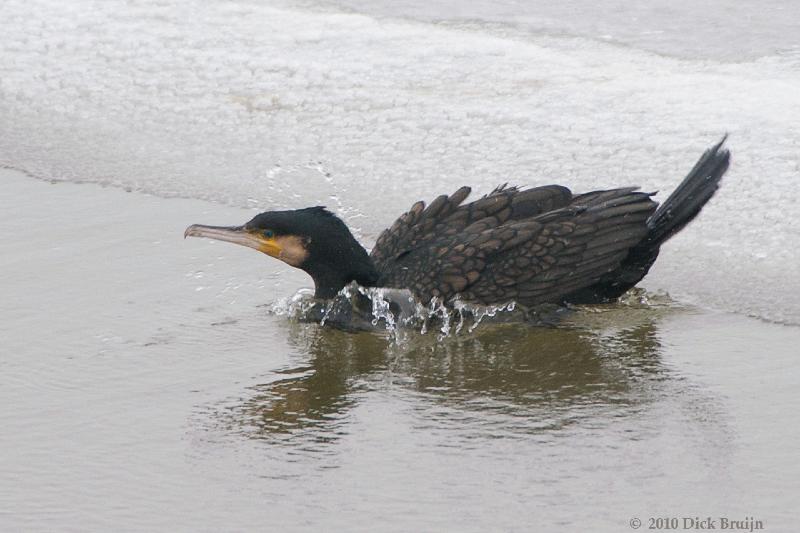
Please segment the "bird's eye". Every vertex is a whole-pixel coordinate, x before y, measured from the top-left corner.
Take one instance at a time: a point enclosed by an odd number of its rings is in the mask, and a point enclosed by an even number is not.
[[[267,238],[271,238],[274,236],[274,232],[271,230],[265,230],[263,233],[263,235]]]

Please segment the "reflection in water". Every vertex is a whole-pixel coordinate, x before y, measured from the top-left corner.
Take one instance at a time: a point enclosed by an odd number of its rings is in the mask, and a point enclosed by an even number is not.
[[[308,353],[310,357],[307,364],[279,371],[280,378],[269,383],[253,387],[255,394],[234,412],[238,423],[245,429],[255,429],[254,436],[269,437],[290,436],[302,428],[323,430],[314,434],[314,440],[324,442],[335,438],[344,417],[355,401],[359,389],[358,378],[366,377],[385,367],[385,351],[388,343],[385,338],[367,333],[355,335],[310,324],[291,323],[289,327],[291,331],[291,342],[303,353]]]
[[[413,408],[424,410],[423,423],[440,428],[456,423],[461,430],[475,422],[486,435],[511,437],[562,428],[592,416],[592,425],[637,412],[637,407],[650,402],[659,394],[658,382],[672,378],[661,363],[656,324],[664,310],[610,306],[599,312],[579,311],[567,325],[546,328],[517,324],[483,325],[471,334],[440,339],[433,335],[410,334],[401,344],[374,333],[347,333],[311,324],[287,323],[288,336],[300,354],[308,354],[301,365],[278,372],[279,378],[252,388],[250,396],[226,413],[232,425],[249,437],[302,444],[320,444],[332,442],[347,431],[349,413],[365,396],[377,390],[403,391],[402,398],[412,398]]]

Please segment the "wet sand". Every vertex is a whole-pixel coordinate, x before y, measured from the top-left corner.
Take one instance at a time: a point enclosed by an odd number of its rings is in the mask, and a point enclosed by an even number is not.
[[[651,306],[612,306],[577,314],[567,328],[481,325],[475,332],[443,339],[411,332],[399,345],[376,333],[348,334],[270,314],[266,305],[310,284],[303,274],[247,250],[202,240],[182,240],[182,231],[190,222],[244,221],[253,211],[193,200],[166,199],[89,184],[48,183],[2,169],[0,284],[0,426],[0,529],[81,531],[372,530],[561,530],[626,531],[631,518],[711,516],[762,520],[768,532],[794,529],[800,469],[795,457],[800,436],[797,358],[800,328],[675,303]]]

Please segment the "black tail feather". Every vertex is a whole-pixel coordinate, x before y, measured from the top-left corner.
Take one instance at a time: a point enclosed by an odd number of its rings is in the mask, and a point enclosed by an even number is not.
[[[720,181],[729,166],[730,154],[728,149],[720,149],[727,138],[726,134],[720,142],[705,152],[684,180],[658,209],[648,221],[650,231],[642,245],[653,247],[659,246],[684,227],[695,218],[702,208],[715,193],[719,186]]]
[[[593,285],[576,291],[567,296],[564,301],[571,303],[597,303],[613,301],[638,283],[647,273],[657,257],[662,244],[693,220],[719,187],[720,181],[729,166],[730,152],[722,147],[727,135],[720,142],[705,152],[687,176],[669,197],[658,208],[646,222],[649,230],[646,236],[630,250],[627,257],[618,268]]]

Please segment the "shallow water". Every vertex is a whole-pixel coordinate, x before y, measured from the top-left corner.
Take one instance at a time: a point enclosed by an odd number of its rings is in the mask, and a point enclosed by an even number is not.
[[[296,322],[269,312],[269,304],[309,281],[245,249],[207,241],[181,239],[183,224],[213,216],[245,219],[249,212],[194,200],[164,199],[90,185],[49,184],[5,171],[0,220],[6,236],[0,266],[4,274],[0,334],[3,339],[0,434],[0,522],[6,530],[224,530],[321,528],[337,530],[467,530],[564,529],[622,530],[633,516],[755,516],[775,531],[789,531],[794,520],[798,473],[795,444],[799,438],[796,360],[799,329],[673,303],[652,306],[618,305],[577,312],[559,328],[483,324],[473,332],[442,338],[407,331],[400,340],[374,333],[353,334]]]
[[[456,13],[450,3],[274,2],[72,2],[8,0],[0,4],[0,147],[2,253],[0,261],[0,529],[91,531],[391,530],[630,531],[631,518],[710,516],[762,520],[767,531],[794,531],[800,492],[797,347],[800,342],[799,188],[797,17],[776,15],[797,8],[790,2],[737,6],[705,24],[695,23],[693,6],[642,3],[629,19],[586,5],[575,16],[543,4],[471,3]],[[346,219],[367,246],[411,203],[470,183],[480,194],[507,180],[524,184],[565,183],[577,190],[637,183],[649,190],[671,191],[702,150],[728,130],[735,161],[719,192],[696,222],[669,243],[645,283],[647,301],[576,310],[557,327],[483,323],[470,334],[348,333],[297,322],[273,310],[310,282],[304,274],[243,248],[181,236],[188,223],[239,224],[261,209],[326,204]]]

